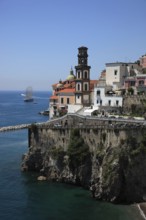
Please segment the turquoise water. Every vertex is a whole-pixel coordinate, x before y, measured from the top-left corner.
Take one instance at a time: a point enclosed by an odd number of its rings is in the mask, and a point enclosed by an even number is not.
[[[15,131],[0,133],[0,219],[5,220],[83,220],[141,220],[142,218],[139,213],[138,209],[133,206],[114,205],[108,203],[95,201],[91,196],[89,191],[83,189],[75,186],[57,183],[41,182],[36,181],[36,173],[25,173],[21,172],[21,158],[23,153],[27,152],[28,141],[27,140],[27,130],[18,130],[20,131]],[[48,95],[46,92],[38,94],[38,97],[42,97],[37,100],[37,104],[29,103],[25,104],[18,92],[0,92],[0,126],[16,124],[37,121],[45,121],[49,118],[45,116],[40,116],[38,112],[47,108],[48,102],[46,98]]]

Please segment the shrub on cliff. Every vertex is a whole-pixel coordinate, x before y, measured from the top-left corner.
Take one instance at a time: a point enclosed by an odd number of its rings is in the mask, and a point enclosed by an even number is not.
[[[79,129],[75,129],[71,131],[70,143],[69,144],[68,148],[68,152],[67,152],[69,156],[70,160],[69,159],[69,164],[70,168],[74,171],[76,169],[80,166],[83,165],[88,157],[90,157],[90,155],[89,148],[87,144],[85,144],[84,140],[80,135]]]

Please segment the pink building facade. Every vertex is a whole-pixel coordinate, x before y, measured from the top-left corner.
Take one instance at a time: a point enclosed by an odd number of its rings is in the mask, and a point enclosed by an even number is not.
[[[136,93],[139,92],[143,92],[141,91],[145,92],[146,90],[146,74],[142,74],[137,76],[132,77],[128,77],[125,79],[124,86],[124,87],[127,91],[127,89],[132,87],[136,92]]]

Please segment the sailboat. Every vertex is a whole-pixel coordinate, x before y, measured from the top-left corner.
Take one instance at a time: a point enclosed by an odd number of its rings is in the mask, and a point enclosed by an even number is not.
[[[24,95],[24,101],[27,102],[32,102],[34,100],[32,95],[33,95],[32,87],[27,87],[26,92]]]

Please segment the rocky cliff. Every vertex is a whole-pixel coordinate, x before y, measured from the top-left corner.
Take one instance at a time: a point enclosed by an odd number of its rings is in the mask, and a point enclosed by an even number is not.
[[[77,118],[72,116],[66,120],[68,120],[68,126],[64,126],[64,121],[61,121],[63,127],[56,128],[51,122],[45,125],[32,125],[29,129],[29,152],[23,156],[22,167],[22,171],[37,171],[39,176],[43,176],[44,179],[64,182],[79,185],[90,189],[95,198],[116,203],[129,203],[145,201],[146,197],[146,129],[143,124],[133,123],[128,124],[124,122],[110,121],[98,121],[85,118]]]

